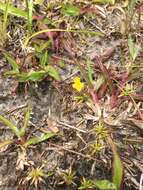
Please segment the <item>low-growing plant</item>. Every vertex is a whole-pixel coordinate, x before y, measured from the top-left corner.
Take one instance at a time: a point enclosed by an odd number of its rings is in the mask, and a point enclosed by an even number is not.
[[[64,182],[68,185],[74,184],[74,181],[76,177],[76,172],[72,170],[71,166],[69,169],[63,172],[62,171],[62,175],[61,173],[63,180],[64,178]]]
[[[45,181],[44,178],[48,177],[54,174],[52,172],[48,172],[48,174],[46,174],[42,168],[42,165],[41,167],[33,168],[27,173],[27,176],[25,180],[24,181],[24,182],[29,181],[30,183],[30,185],[34,185],[36,188],[37,189],[39,184],[42,183],[46,182]]]
[[[7,13],[18,17],[23,17],[21,18],[27,19],[27,12],[19,8],[15,7],[14,6],[10,4],[9,6],[7,7],[7,4],[9,2],[7,1],[8,2],[6,3],[0,2],[0,10],[4,12],[5,12],[6,8],[6,6],[7,8]]]
[[[16,78],[17,78],[18,81],[22,83],[25,82],[31,82],[29,81],[35,82],[43,80],[45,77],[50,76],[54,78],[54,79],[59,81],[60,80],[60,76],[57,70],[54,66],[49,64],[47,58],[47,52],[45,52],[41,54],[41,57],[38,69],[34,70],[33,68],[29,69],[26,73],[26,71],[22,71],[22,68],[10,54],[6,53],[4,53],[4,55],[7,60],[11,66],[12,68],[12,70],[5,72],[5,76],[12,76]]]
[[[93,180],[83,178],[81,182],[81,184],[79,188],[77,189],[80,190],[84,190],[93,189],[95,186],[95,184]]]
[[[12,144],[14,143],[19,145],[25,148],[31,145],[34,145],[42,142],[54,136],[55,136],[55,134],[51,132],[47,133],[42,133],[41,136],[33,136],[27,139],[26,135],[27,129],[29,125],[30,113],[30,109],[28,106],[28,108],[25,115],[23,122],[23,124],[21,128],[16,125],[5,117],[1,115],[0,116],[0,122],[4,124],[5,125],[10,128],[13,133],[17,138],[15,141],[15,139],[11,139],[5,140],[1,142],[0,143],[0,148],[1,148],[7,145]]]
[[[0,30],[0,45],[3,46],[7,38],[7,31],[8,17],[8,11],[11,0],[8,0],[6,3],[4,11],[3,17],[0,18],[0,27],[1,25]]]

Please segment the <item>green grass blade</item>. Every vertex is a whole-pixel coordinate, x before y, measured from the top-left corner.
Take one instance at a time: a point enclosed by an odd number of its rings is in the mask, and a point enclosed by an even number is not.
[[[7,25],[8,11],[9,6],[10,4],[10,0],[8,0],[6,4],[6,5],[4,13],[3,28],[5,28],[6,30]]]
[[[116,185],[117,189],[118,190],[120,190],[122,185],[123,175],[123,166],[120,158],[118,154],[117,153],[117,152],[112,153],[114,154],[113,169],[113,176],[112,180],[115,185]]]
[[[117,190],[121,190],[122,189],[122,185],[124,173],[124,170],[122,162],[118,153],[116,147],[114,143],[110,137],[108,137],[108,141],[111,147],[113,154],[113,167],[112,165],[113,169],[112,178],[112,182],[116,185],[117,189]]]
[[[20,133],[17,127],[18,126],[16,126],[10,121],[4,117],[0,115],[0,122],[4,124],[10,128],[18,138],[20,137]]]
[[[87,60],[87,67],[88,77],[91,84],[95,83],[94,82],[93,77],[94,72],[92,66],[92,62],[89,60]]]
[[[115,0],[94,0],[95,3],[105,4],[109,4],[108,3],[112,5],[116,4],[115,3]]]
[[[27,16],[27,12],[25,12],[25,11],[15,7],[11,5],[9,6],[8,7],[8,11],[7,9],[8,14],[11,14],[15,16],[22,17],[26,19],[28,19]],[[6,6],[8,6],[4,3],[0,2],[0,10],[5,11],[6,10]]]
[[[30,33],[32,29],[32,23],[33,9],[33,0],[26,0],[27,11],[28,23],[28,29]]]
[[[20,136],[23,136],[25,133],[28,126],[29,121],[30,117],[30,113],[31,113],[29,106],[28,108],[25,115],[24,119],[24,123],[23,126],[20,131]]]
[[[4,55],[7,60],[12,67],[13,70],[17,72],[18,70],[19,72],[19,66],[16,62],[14,58],[9,54],[8,53],[4,53]]]
[[[34,145],[42,142],[49,139],[50,138],[56,135],[54,134],[56,133],[45,133],[47,134],[43,134],[39,137],[36,136],[31,138],[28,140],[27,141],[24,145],[26,147],[30,145]]]

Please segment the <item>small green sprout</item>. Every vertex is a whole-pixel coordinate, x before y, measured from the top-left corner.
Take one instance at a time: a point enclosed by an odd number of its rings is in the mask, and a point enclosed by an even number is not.
[[[33,169],[29,172],[28,173],[28,174],[26,178],[27,181],[30,181],[30,184],[35,186],[37,189],[38,184],[41,184],[39,183],[44,182],[44,178],[46,175],[43,170],[42,167],[37,167],[39,168],[34,169],[36,168],[31,168]]]
[[[91,155],[93,155],[100,152],[104,147],[102,143],[97,141],[95,141],[95,143],[90,144],[90,149]]]
[[[10,54],[6,53],[4,53],[4,55],[7,60],[11,66],[12,68],[12,70],[5,72],[6,77],[8,75],[13,76],[17,78],[19,82],[23,83],[24,82],[29,82],[29,81],[33,82],[37,82],[43,80],[45,77],[50,76],[54,78],[55,80],[60,81],[60,76],[57,70],[54,66],[47,64],[47,55],[46,53],[42,53],[41,56],[44,59],[41,59],[39,65],[39,69],[35,70],[32,69],[26,72],[22,72],[20,67],[15,60]]]
[[[120,96],[120,97],[124,96],[128,96],[135,92],[135,89],[132,83],[131,84],[127,83],[124,88],[123,88],[121,93]]]
[[[16,136],[18,140],[18,143],[16,144],[21,144],[20,145],[25,148],[31,145],[34,145],[42,142],[54,136],[55,136],[55,134],[51,132],[47,133],[42,133],[42,135],[40,136],[34,136],[28,139],[25,139],[25,135],[28,127],[30,116],[31,111],[29,107],[28,106],[24,119],[23,124],[24,125],[20,128],[12,122],[3,116],[0,115],[0,122],[9,127]],[[13,143],[15,143],[17,142],[12,139],[8,139],[10,140],[7,140],[0,142],[0,148],[4,148],[3,147]]]
[[[93,180],[83,178],[82,182],[81,180],[81,186],[77,189],[80,190],[84,190],[93,189],[95,186],[95,184]]]
[[[73,171],[71,167],[67,170],[68,171],[62,172],[62,176],[67,185],[75,184],[74,183],[74,181],[76,177],[76,175],[75,171]]]
[[[107,131],[106,127],[105,127],[103,122],[99,121],[98,125],[95,125],[94,129],[93,127],[93,130],[98,138],[101,139],[105,139],[107,136]]]

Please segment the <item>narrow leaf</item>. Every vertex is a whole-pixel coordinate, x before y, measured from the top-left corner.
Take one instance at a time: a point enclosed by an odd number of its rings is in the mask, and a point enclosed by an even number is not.
[[[118,190],[120,190],[122,185],[123,175],[123,166],[120,158],[118,154],[116,153],[118,152],[113,152],[114,156],[113,167],[113,179],[112,180],[115,185],[116,185],[117,189]]]
[[[43,68],[47,65],[48,61],[48,55],[47,51],[44,53],[43,53],[40,60],[40,64],[42,67]]]
[[[18,126],[16,126],[10,121],[4,117],[0,115],[0,122],[4,124],[10,128],[14,133],[17,137],[20,137],[20,133],[17,127]]]
[[[28,24],[28,28],[30,32],[32,28],[32,18],[33,12],[32,14],[33,10],[33,0],[26,0],[26,4],[27,8],[28,12],[27,10]]]
[[[129,52],[131,57],[134,62],[140,50],[140,47],[134,44],[133,39],[132,40],[131,36],[129,36],[128,41]]]
[[[117,189],[117,190],[121,190],[122,186],[123,177],[124,173],[123,166],[122,162],[117,152],[117,151],[116,147],[114,143],[110,137],[108,137],[108,141],[112,149],[113,155],[113,167],[112,182],[116,185]]]
[[[48,66],[44,68],[46,69],[46,71],[50,76],[59,81],[61,80],[59,79],[61,79],[59,74],[57,70],[55,70],[57,69],[52,66]]]
[[[17,72],[19,71],[19,66],[16,62],[14,58],[9,54],[8,53],[4,53],[4,55],[7,60],[12,67],[13,70]]]
[[[8,5],[8,10],[6,11],[10,14],[11,14],[15,16],[22,17],[26,19],[27,19],[27,13],[23,10],[19,8],[13,7],[15,6],[10,5],[9,7]],[[5,11],[6,9],[6,4],[1,2],[0,3],[0,10]]]
[[[25,115],[24,122],[23,126],[20,131],[20,136],[23,136],[25,133],[28,126],[28,124],[30,117],[30,112],[31,114],[30,109],[28,106],[28,108]]]
[[[93,78],[94,70],[93,72],[92,64],[90,60],[87,61],[87,65],[88,77],[90,82],[92,85],[94,81]]]
[[[45,133],[47,134],[42,134],[40,137],[36,136],[31,138],[28,140],[27,141],[24,145],[26,147],[30,145],[34,145],[42,142],[49,139],[50,138],[56,135],[53,133]]]
[[[112,5],[116,4],[115,3],[115,0],[94,0],[94,2],[104,4],[108,4],[108,3]]]

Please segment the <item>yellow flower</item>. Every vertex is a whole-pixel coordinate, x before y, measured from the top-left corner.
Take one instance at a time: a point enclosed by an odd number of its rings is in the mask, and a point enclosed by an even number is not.
[[[75,77],[73,81],[72,87],[75,89],[79,92],[84,89],[84,83],[81,82],[80,77]]]

